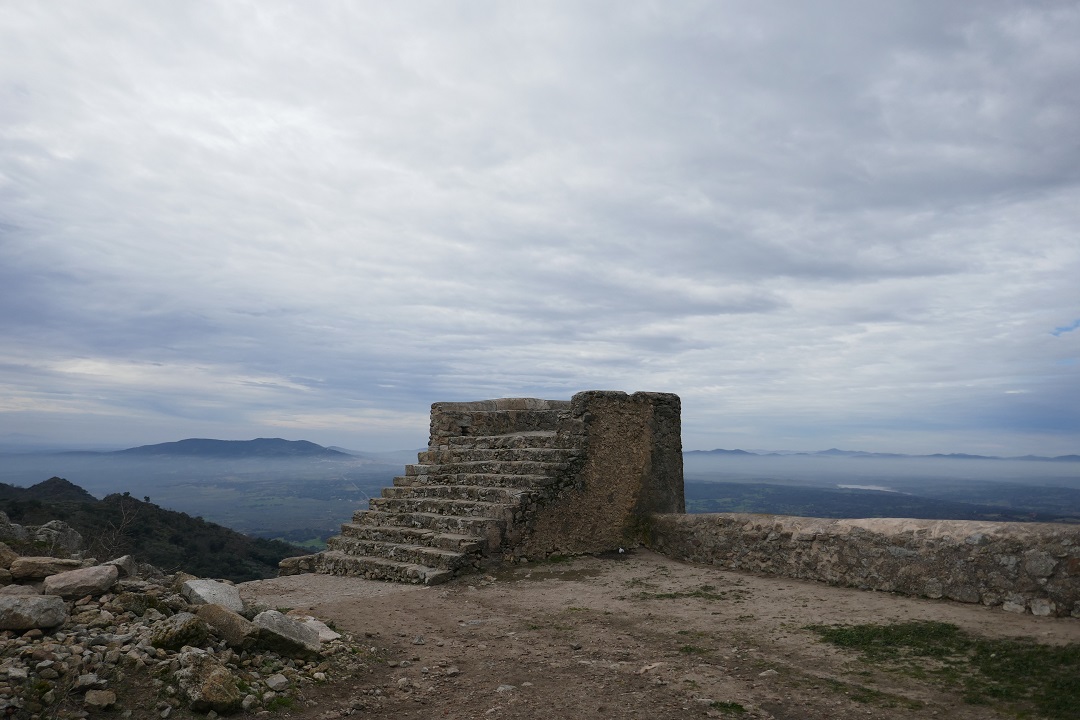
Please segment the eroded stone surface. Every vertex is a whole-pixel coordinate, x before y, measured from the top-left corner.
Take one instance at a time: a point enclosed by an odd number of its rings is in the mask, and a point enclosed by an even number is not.
[[[46,556],[25,556],[17,559],[12,562],[9,568],[13,578],[18,581],[22,581],[34,579],[43,579],[49,576],[75,569],[82,567],[81,561],[70,559],[65,559]]]
[[[842,585],[1001,607],[1007,612],[1080,616],[1080,528],[1065,524],[901,519],[847,519],[841,520],[730,513],[683,515],[656,515],[652,523],[649,546],[677,558],[721,566]]]
[[[36,628],[52,628],[63,624],[68,618],[67,605],[62,598],[55,596],[6,596],[0,596],[0,630],[28,630]]]
[[[243,602],[236,588],[232,585],[218,581],[207,579],[192,579],[183,583],[181,593],[188,601],[194,604],[218,604],[240,614],[244,609]]]
[[[230,713],[240,709],[244,695],[240,691],[237,677],[213,657],[203,651],[183,653],[179,662],[184,666],[175,674],[179,689],[194,711],[201,712]]]
[[[261,629],[259,636],[259,645],[267,649],[287,655],[296,654],[303,655],[317,653],[321,646],[318,631],[275,610],[267,610],[253,617],[253,623]]]
[[[197,646],[205,642],[208,634],[207,624],[190,612],[180,612],[155,624],[152,629],[151,643],[154,647],[172,650],[178,650],[186,645]]]
[[[119,576],[118,567],[111,565],[101,565],[85,568],[81,568],[60,573],[45,578],[42,591],[46,595],[56,595],[66,598],[79,598],[87,595],[96,596],[104,593],[115,584]]]
[[[254,646],[259,634],[259,628],[253,623],[237,613],[221,605],[215,604],[203,604],[196,607],[196,613],[199,618],[206,622],[213,632],[223,638],[229,646],[235,650],[245,650]]]

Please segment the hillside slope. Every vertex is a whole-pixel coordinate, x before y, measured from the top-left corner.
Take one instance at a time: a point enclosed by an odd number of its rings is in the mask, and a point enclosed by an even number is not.
[[[23,525],[39,525],[52,520],[63,520],[82,535],[89,555],[104,559],[130,554],[167,572],[180,570],[203,577],[226,578],[237,582],[275,576],[279,560],[288,556],[304,554],[304,550],[280,541],[251,538],[235,531],[183,513],[164,509],[146,500],[139,500],[126,494],[112,494],[99,501],[62,478],[53,478],[28,488],[21,488],[0,484],[0,509],[15,523]],[[16,551],[26,554],[35,553],[34,547],[15,547]]]

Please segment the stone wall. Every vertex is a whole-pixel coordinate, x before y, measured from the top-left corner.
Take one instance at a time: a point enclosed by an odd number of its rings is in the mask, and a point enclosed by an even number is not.
[[[543,557],[560,553],[602,552],[639,544],[651,513],[680,513],[685,511],[682,466],[681,429],[681,402],[677,394],[641,392],[588,391],[576,394],[560,417],[557,428],[561,446],[580,449],[583,460],[553,498],[530,515],[520,541],[512,550],[511,557]]]
[[[821,519],[783,516],[726,514],[655,515],[646,545],[671,557],[730,568],[825,582],[832,584],[1003,607],[1006,611],[1047,615],[1080,617],[1080,526],[1046,523],[1006,523],[896,519]]]
[[[501,399],[471,402],[438,402],[431,405],[429,449],[447,449],[449,437],[497,435],[508,433],[557,429],[557,415],[550,412],[568,410],[572,402],[531,398],[505,398]]]

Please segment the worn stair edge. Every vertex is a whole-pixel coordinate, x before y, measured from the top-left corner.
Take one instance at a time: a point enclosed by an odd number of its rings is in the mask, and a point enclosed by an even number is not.
[[[513,433],[501,435],[488,435],[458,436],[447,438],[446,446],[450,448],[465,447],[471,447],[479,449],[523,448],[559,448],[559,438],[554,430],[537,431]]]
[[[359,539],[403,544],[420,545],[465,553],[479,552],[482,545],[482,539],[474,535],[460,534],[408,527],[371,525],[365,525],[353,523],[346,523],[341,526],[341,536]]]
[[[507,523],[501,518],[474,516],[448,516],[434,513],[414,512],[397,513],[372,510],[359,510],[353,514],[353,524],[366,525],[408,527],[438,531],[455,531],[484,538],[488,538],[493,530],[501,532]]]
[[[520,504],[497,503],[471,499],[463,500],[438,497],[414,496],[404,497],[391,497],[369,498],[369,505],[371,510],[400,514],[409,513],[431,513],[449,517],[487,517],[509,521],[513,520],[515,510]]]
[[[466,462],[524,462],[566,463],[582,455],[579,450],[568,448],[491,448],[455,447],[448,449],[429,450],[418,453],[418,463],[427,465]]]
[[[553,475],[569,468],[569,462],[527,461],[511,461],[483,460],[481,461],[466,461],[431,464],[419,463],[406,466],[406,475],[421,475],[435,472],[450,473],[525,475]]]
[[[514,489],[527,489],[532,490],[544,488],[556,480],[556,476],[546,475],[505,475],[494,473],[481,473],[436,472],[427,474],[398,476],[394,478],[393,485],[397,487],[442,486],[455,486],[459,485],[472,486],[499,487]]]
[[[430,498],[466,501],[476,501],[517,506],[527,502],[533,495],[534,491],[521,488],[475,485],[426,485],[396,486],[383,488],[380,495],[384,498]]]
[[[328,540],[327,551],[339,551],[352,556],[377,558],[446,570],[454,571],[473,565],[473,558],[466,553],[422,545],[406,544],[341,536],[337,536]]]
[[[361,577],[369,579],[432,585],[439,584],[450,580],[454,576],[453,572],[422,565],[400,562],[378,558],[353,556],[339,551],[328,550],[318,554],[317,564],[320,572],[333,575]]]

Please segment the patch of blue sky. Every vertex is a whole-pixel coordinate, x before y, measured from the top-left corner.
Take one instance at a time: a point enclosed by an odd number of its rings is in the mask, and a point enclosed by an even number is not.
[[[1057,337],[1080,328],[1080,319],[1076,319],[1071,325],[1057,327],[1050,333]]]

